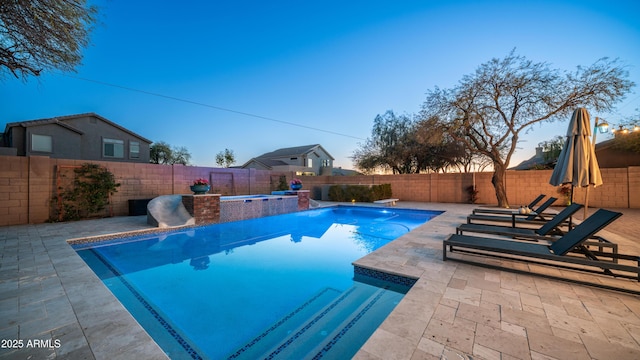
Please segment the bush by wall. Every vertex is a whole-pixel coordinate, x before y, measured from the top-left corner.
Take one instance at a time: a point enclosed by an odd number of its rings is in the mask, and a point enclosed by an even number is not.
[[[58,194],[52,200],[56,206],[52,220],[64,221],[81,219],[95,216],[99,216],[101,211],[104,210],[109,203],[110,196],[116,193],[120,184],[116,182],[113,174],[106,168],[96,164],[86,163],[81,166],[73,169],[73,177],[71,185],[67,187],[59,186],[57,190]]]
[[[382,184],[378,185],[334,185],[329,188],[329,199],[332,201],[345,202],[349,202],[354,200],[358,202],[371,202],[382,199],[388,198],[392,197],[391,184]]]

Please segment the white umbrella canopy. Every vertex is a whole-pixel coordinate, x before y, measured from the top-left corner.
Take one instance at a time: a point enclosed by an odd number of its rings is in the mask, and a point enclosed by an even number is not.
[[[586,109],[582,108],[578,108],[574,112],[571,119],[566,136],[566,140],[550,179],[549,184],[556,186],[570,184],[574,187],[587,187],[591,185],[598,186],[603,184],[594,148],[591,143],[591,133],[590,118]],[[588,205],[588,190],[585,199],[585,218]]]

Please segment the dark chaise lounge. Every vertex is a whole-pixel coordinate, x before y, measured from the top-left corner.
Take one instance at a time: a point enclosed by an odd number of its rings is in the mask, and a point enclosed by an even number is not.
[[[512,260],[535,264],[608,275],[616,277],[628,278],[640,281],[640,257],[635,255],[613,254],[600,251],[591,251],[584,246],[584,242],[623,214],[621,213],[600,209],[567,233],[550,244],[527,242],[512,240],[453,234],[443,242],[443,261],[450,259],[480,265],[491,266],[462,258],[447,258],[447,247],[450,253],[458,253]],[[576,280],[574,281],[610,288],[609,286]],[[620,260],[626,261],[623,265]],[[508,270],[519,271],[514,269],[506,269]],[[564,278],[554,277],[565,280]]]
[[[518,212],[518,210],[512,210],[502,215],[498,214],[472,214],[467,217],[467,223],[477,223],[477,221],[486,222],[511,222],[513,214]],[[515,222],[526,223],[537,223],[546,222],[547,220],[543,215],[544,211],[554,203],[558,199],[554,197],[550,197],[550,198],[534,210],[536,212],[529,215],[524,218],[519,218],[515,219]]]
[[[473,209],[472,213],[475,214],[511,214],[514,210],[515,209],[493,208],[475,208],[477,209]],[[527,205],[528,208],[533,209],[535,205],[536,205],[547,195],[543,194],[541,194],[537,197]]]
[[[470,223],[458,225],[456,234],[461,234],[468,232],[491,234],[508,236],[525,238],[535,240],[539,239],[544,240],[550,240],[550,235],[564,235],[564,232],[560,228],[566,220],[584,206],[577,203],[572,203],[548,221],[538,228],[530,228],[512,227],[496,225],[478,224]]]
[[[572,203],[539,228],[532,228],[512,227],[496,225],[480,224],[460,224],[456,229],[456,233],[461,235],[465,233],[479,233],[506,236],[517,239],[536,241],[540,240],[545,241],[554,241],[559,237],[566,233],[561,229],[562,225],[566,225],[566,221],[583,206],[582,204]],[[594,240],[588,240],[583,243],[585,246],[598,248],[601,251],[607,250],[618,254],[618,245],[607,240],[599,236],[594,236],[590,237]]]

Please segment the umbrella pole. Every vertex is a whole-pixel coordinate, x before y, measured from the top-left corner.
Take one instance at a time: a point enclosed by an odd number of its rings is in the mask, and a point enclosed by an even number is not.
[[[588,208],[589,190],[589,186],[587,186],[586,189],[585,194],[584,207],[584,211],[583,220],[587,218]]]
[[[570,199],[570,204],[574,203],[573,202],[574,192],[574,188],[573,184],[571,188]]]
[[[570,204],[573,204],[574,188],[573,184],[571,187],[570,202]],[[569,219],[569,228],[568,226],[569,231],[573,228],[572,221],[572,216],[570,216]]]

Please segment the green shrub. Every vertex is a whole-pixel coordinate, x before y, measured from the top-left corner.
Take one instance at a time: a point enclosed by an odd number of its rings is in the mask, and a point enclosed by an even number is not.
[[[329,200],[334,201],[341,202],[346,201],[344,193],[342,189],[342,186],[336,185],[332,185],[334,186],[330,186],[328,193]]]
[[[60,198],[61,202],[58,206],[58,220],[68,221],[95,216],[100,212],[105,209],[109,202],[109,197],[115,193],[120,184],[116,183],[114,175],[107,169],[101,166],[89,163],[85,163],[81,167],[74,169],[74,174],[73,185],[68,189],[59,188]],[[58,198],[54,197],[53,201],[57,202]]]
[[[280,175],[276,189],[276,190],[281,191],[290,189],[289,188],[289,184],[288,186],[287,180],[285,175]]]
[[[382,199],[388,198],[392,197],[391,184],[382,184],[380,185],[334,185],[330,187],[328,192],[329,200],[340,202],[350,202],[354,200],[358,202],[371,202]]]

